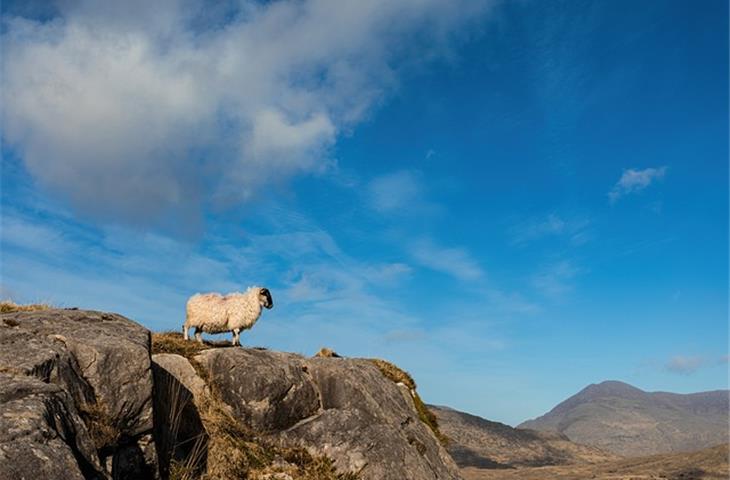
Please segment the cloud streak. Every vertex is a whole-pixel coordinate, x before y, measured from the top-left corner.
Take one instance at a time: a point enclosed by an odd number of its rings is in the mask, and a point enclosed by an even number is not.
[[[666,165],[658,168],[649,168],[642,170],[629,169],[624,171],[621,177],[608,194],[610,203],[615,203],[622,197],[629,194],[636,193],[643,190],[656,180],[663,178],[667,170]]]
[[[438,245],[429,239],[422,239],[415,242],[410,252],[416,262],[425,267],[454,277],[463,281],[470,281],[479,279],[484,276],[484,272],[479,264],[466,249],[457,247],[446,247]]]
[[[21,154],[28,171],[46,187],[69,200],[76,208],[100,218],[135,224],[154,224],[167,215],[186,219],[212,204],[225,206],[251,198],[265,185],[281,182],[294,175],[326,171],[331,162],[329,151],[340,132],[349,130],[362,120],[395,84],[404,59],[429,57],[450,44],[455,32],[485,12],[490,2],[426,0],[368,1],[310,0],[299,2],[242,2],[235,8],[210,8],[205,1],[172,0],[163,2],[59,2],[51,19],[37,20],[6,12],[3,17],[3,138]]]

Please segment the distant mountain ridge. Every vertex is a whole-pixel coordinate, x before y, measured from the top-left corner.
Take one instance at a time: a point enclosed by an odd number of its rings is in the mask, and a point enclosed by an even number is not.
[[[573,441],[625,456],[636,456],[697,450],[728,442],[728,416],[730,412],[730,399],[728,390],[721,390],[688,394],[680,394],[665,392],[647,392],[620,381],[608,381],[597,384],[592,384],[559,404],[545,415],[522,423],[517,427],[564,434]]]
[[[571,441],[562,434],[514,428],[504,424],[487,420],[483,418],[446,407],[429,405],[428,407],[437,417],[441,431],[449,438],[447,449],[458,465],[463,468],[472,467],[487,469],[508,469],[519,467],[594,463],[615,459],[614,455],[605,453],[594,447],[579,445]]]

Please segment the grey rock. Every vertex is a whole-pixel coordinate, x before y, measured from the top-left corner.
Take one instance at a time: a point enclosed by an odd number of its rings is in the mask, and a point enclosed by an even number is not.
[[[25,376],[62,388],[77,413],[83,419],[100,457],[112,457],[112,471],[127,471],[120,462],[133,462],[146,464],[144,470],[132,474],[136,478],[152,477],[157,466],[146,463],[155,455],[137,454],[140,439],[152,433],[153,424],[152,393],[153,382],[150,358],[150,332],[143,327],[119,315],[94,311],[51,309],[39,311],[0,314],[0,371],[19,377]],[[1,402],[0,409],[3,415],[13,415],[8,404]],[[132,461],[132,451],[137,456]],[[102,465],[109,463],[102,458]]]
[[[185,357],[175,354],[161,353],[152,355],[153,367],[158,367],[164,370],[173,377],[197,399],[201,398],[207,388],[206,383],[199,376],[192,365]]]
[[[225,403],[232,407],[234,414],[248,425],[259,431],[277,431],[288,428],[317,412],[320,406],[316,388],[311,378],[303,369],[304,365],[300,356],[287,353],[238,348],[218,348],[202,352],[195,359],[208,369],[211,386]]]
[[[269,432],[270,437],[284,445],[305,447],[314,455],[328,455],[340,472],[358,472],[363,480],[385,480],[459,479],[458,468],[430,430],[420,421],[409,391],[385,378],[373,364],[366,360],[331,358],[305,358],[294,354],[238,348],[221,348],[202,352],[196,358],[207,370],[212,388],[226,404],[249,425]]]
[[[44,342],[50,348],[57,352],[67,352],[73,357],[83,378],[93,392],[95,401],[106,406],[109,415],[117,420],[123,435],[133,437],[149,432],[152,428],[152,378],[150,362],[150,332],[143,327],[117,314],[80,310],[51,309],[40,311],[3,314],[3,319],[10,319],[18,323],[17,328],[24,334],[32,334],[38,343]],[[46,364],[38,364],[33,367],[41,370],[51,368]],[[18,357],[11,358],[9,363],[14,367]],[[38,344],[36,348],[27,350],[45,350]],[[3,334],[0,339],[4,347],[6,342]]]
[[[47,383],[32,377],[0,373],[0,479],[64,479],[107,478],[99,461],[96,450],[85,426],[79,415],[69,394],[60,386]]]
[[[189,458],[199,458],[198,467],[201,473],[206,469],[208,436],[201,419],[198,407],[207,390],[205,383],[198,375],[188,360],[180,355],[170,354],[157,354],[152,356],[155,389],[154,404],[155,420],[155,435],[161,477],[165,478],[169,475],[171,461],[184,461]]]

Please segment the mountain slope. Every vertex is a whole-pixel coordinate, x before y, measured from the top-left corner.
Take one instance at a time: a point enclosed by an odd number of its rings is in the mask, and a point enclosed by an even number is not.
[[[461,469],[464,480],[583,480],[587,479],[604,480],[726,480],[728,476],[728,445],[724,444],[694,452],[687,452],[624,459],[595,464],[570,465],[543,467],[531,467],[512,470],[492,470],[472,468]]]
[[[663,392],[646,392],[625,383],[614,381],[609,381],[598,384],[593,384],[558,405],[546,414],[536,419],[524,422],[517,427],[564,434],[571,440],[625,456],[636,456],[675,452],[690,451],[728,442],[728,391],[724,390],[691,394],[678,394]]]
[[[449,452],[460,467],[493,468],[508,468],[524,466],[560,465],[578,463],[591,463],[609,460],[615,457],[595,448],[576,444],[563,435],[515,428],[445,407],[428,406],[436,416],[441,430],[450,440],[448,448]]]

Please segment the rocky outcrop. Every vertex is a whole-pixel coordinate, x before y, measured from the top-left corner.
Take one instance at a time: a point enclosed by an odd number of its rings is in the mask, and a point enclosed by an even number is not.
[[[235,470],[236,465],[224,465],[240,457],[258,468],[253,478],[341,478],[389,480],[459,479],[458,469],[432,431],[419,418],[411,389],[385,376],[371,361],[330,357],[305,358],[299,355],[257,349],[204,347],[167,335],[169,349],[185,354],[159,353],[151,356],[150,331],[119,315],[89,311],[51,309],[0,315],[0,478],[126,479],[166,478],[182,467],[191,478],[207,473],[210,478],[239,478],[250,470]],[[215,447],[227,444],[227,453]]]
[[[0,370],[3,374],[1,411],[6,427],[0,430],[6,433],[0,437],[0,454],[8,458],[38,458],[28,462],[0,461],[0,478],[36,478],[42,463],[47,474],[43,478],[152,478],[156,473],[156,455],[153,440],[152,379],[149,332],[139,325],[119,315],[89,311],[51,309],[42,311],[7,313],[0,316]]]
[[[314,455],[325,455],[333,460],[339,472],[358,472],[359,478],[376,480],[435,479],[459,479],[456,465],[427,426],[420,421],[409,390],[385,378],[378,368],[368,360],[333,358],[306,358],[293,354],[241,348],[221,348],[204,351],[194,358],[206,369],[211,387],[237,416],[256,429],[264,431],[283,445],[304,447]]]

